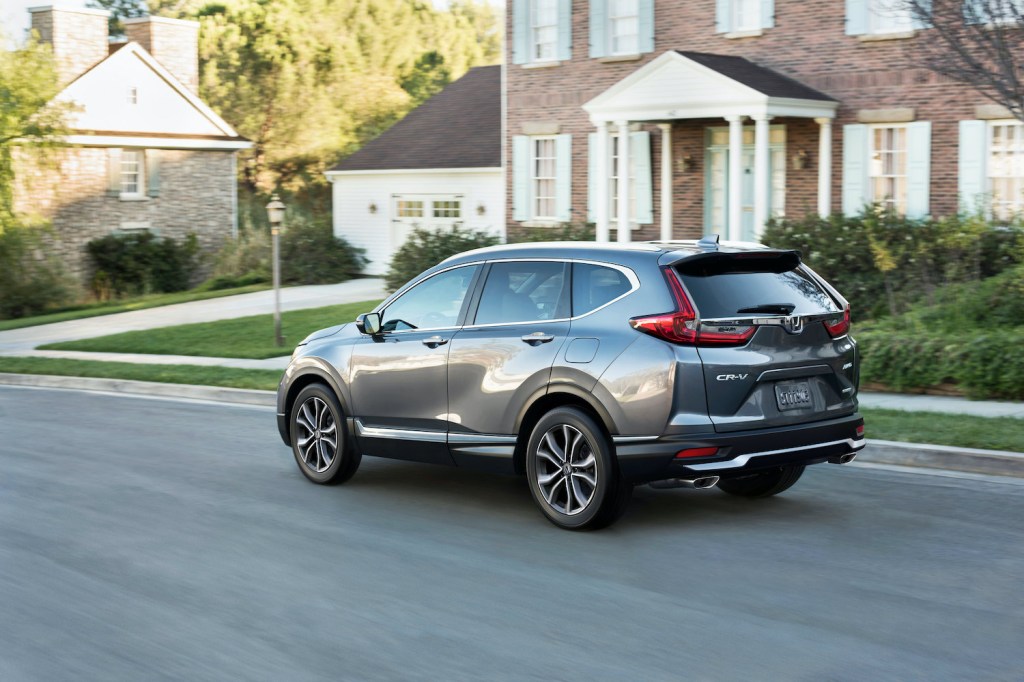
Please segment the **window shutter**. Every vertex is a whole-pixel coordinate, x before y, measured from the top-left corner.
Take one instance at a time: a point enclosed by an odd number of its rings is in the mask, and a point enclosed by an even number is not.
[[[529,0],[512,0],[513,6],[513,64],[524,64],[530,61],[529,32]]]
[[[965,21],[969,24],[984,24],[988,22],[988,13],[986,4],[986,0],[965,0],[963,6],[963,10]]]
[[[859,35],[866,34],[868,30],[869,7],[868,0],[846,0],[846,35]]]
[[[587,216],[588,222],[596,222],[596,205],[598,198],[598,180],[596,176],[596,169],[598,133],[590,133],[588,136],[588,169],[587,173],[588,183]]]
[[[857,215],[868,200],[867,184],[868,180],[868,157],[869,153],[868,126],[861,124],[852,124],[843,126],[843,141],[842,160],[843,164],[842,185],[842,210],[845,215]]]
[[[721,33],[726,33],[731,31],[732,25],[732,8],[733,0],[716,0],[716,32]]]
[[[931,17],[932,4],[931,0],[920,0],[919,5],[919,11],[910,10],[913,28],[919,30],[925,29],[931,27],[931,22],[925,19],[925,16]]]
[[[911,218],[925,218],[929,212],[930,186],[931,124],[928,120],[907,124],[907,216]]]
[[[121,148],[111,148],[107,150],[107,162],[108,179],[107,196],[119,197],[121,192]]]
[[[530,203],[530,175],[531,153],[531,139],[527,136],[513,136],[512,171],[513,219],[519,221],[529,220],[531,216]]]
[[[558,35],[557,56],[560,61],[567,61],[572,59],[572,0],[558,0]]]
[[[571,195],[572,177],[572,134],[567,134],[556,135],[556,173],[555,196],[555,217],[560,221],[567,222],[571,221],[571,209],[572,199]]]
[[[145,167],[145,180],[148,196],[153,197],[160,197],[161,173],[161,151],[156,149],[152,149],[144,151]]]
[[[761,9],[761,24],[764,29],[774,28],[775,22],[774,23],[775,5],[774,0],[762,0]]]
[[[655,30],[654,17],[654,0],[638,0],[638,48],[640,53],[654,52],[654,34]]]
[[[638,224],[653,224],[653,200],[650,133],[646,131],[630,133],[630,153],[635,181],[634,190],[636,194],[636,218]]]
[[[591,0],[589,14],[589,56],[594,59],[608,55],[607,40],[607,8],[609,0]]]
[[[959,121],[958,191],[961,210],[968,212],[975,212],[983,209],[987,191],[986,183],[987,133],[987,125],[985,121],[977,120]]]

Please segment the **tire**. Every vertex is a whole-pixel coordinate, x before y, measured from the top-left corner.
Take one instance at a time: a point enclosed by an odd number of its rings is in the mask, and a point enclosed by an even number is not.
[[[720,480],[717,487],[724,492],[733,495],[750,498],[761,498],[776,495],[786,490],[796,483],[804,471],[805,467],[801,465],[779,467],[739,478]]]
[[[337,399],[332,390],[324,384],[315,383],[304,388],[295,399],[289,419],[293,454],[300,471],[310,480],[321,485],[332,485],[341,483],[351,478],[360,464],[361,456],[348,437],[343,412]]]
[[[632,486],[622,480],[615,460],[611,441],[594,419],[580,409],[569,407],[555,408],[543,416],[533,429],[528,440],[525,464],[530,490],[536,504],[549,521],[561,528],[572,530],[592,530],[608,526],[622,515],[631,496]],[[566,463],[566,451],[570,459]]]

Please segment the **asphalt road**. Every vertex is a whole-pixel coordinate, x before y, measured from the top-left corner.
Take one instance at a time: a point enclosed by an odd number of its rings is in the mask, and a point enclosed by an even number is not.
[[[814,466],[788,494],[765,501],[740,501],[716,491],[637,491],[630,512],[612,529],[587,535],[559,531],[540,517],[523,481],[438,467],[367,459],[353,481],[336,489],[313,486],[302,477],[277,437],[271,410],[0,386],[0,680],[404,679],[684,680],[1021,680],[1024,676],[1024,486],[1021,481],[947,476],[864,467]]]

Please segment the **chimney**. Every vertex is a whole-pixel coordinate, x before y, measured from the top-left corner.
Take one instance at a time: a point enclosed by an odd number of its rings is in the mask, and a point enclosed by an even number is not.
[[[104,10],[44,6],[29,8],[32,29],[38,32],[40,39],[52,46],[57,68],[59,82],[63,85],[68,83],[108,56],[108,12]]]
[[[147,16],[122,20],[128,40],[139,44],[165,68],[193,92],[198,92],[198,22],[161,17]]]

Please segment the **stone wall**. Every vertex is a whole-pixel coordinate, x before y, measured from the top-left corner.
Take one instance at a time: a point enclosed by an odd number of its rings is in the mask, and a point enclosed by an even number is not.
[[[32,28],[38,32],[40,40],[52,45],[58,73],[58,80],[63,84],[68,83],[108,56],[108,12],[92,9],[82,9],[41,7],[31,10]]]
[[[236,184],[231,151],[158,150],[161,158],[160,196],[129,200],[107,195],[108,150],[104,148],[80,147],[50,151],[49,158],[29,157],[23,152],[17,159],[16,212],[50,221],[56,233],[52,251],[84,286],[89,284],[93,271],[84,246],[91,240],[120,230],[147,229],[161,236],[180,240],[190,233],[195,234],[203,251],[213,255],[232,233]]]

